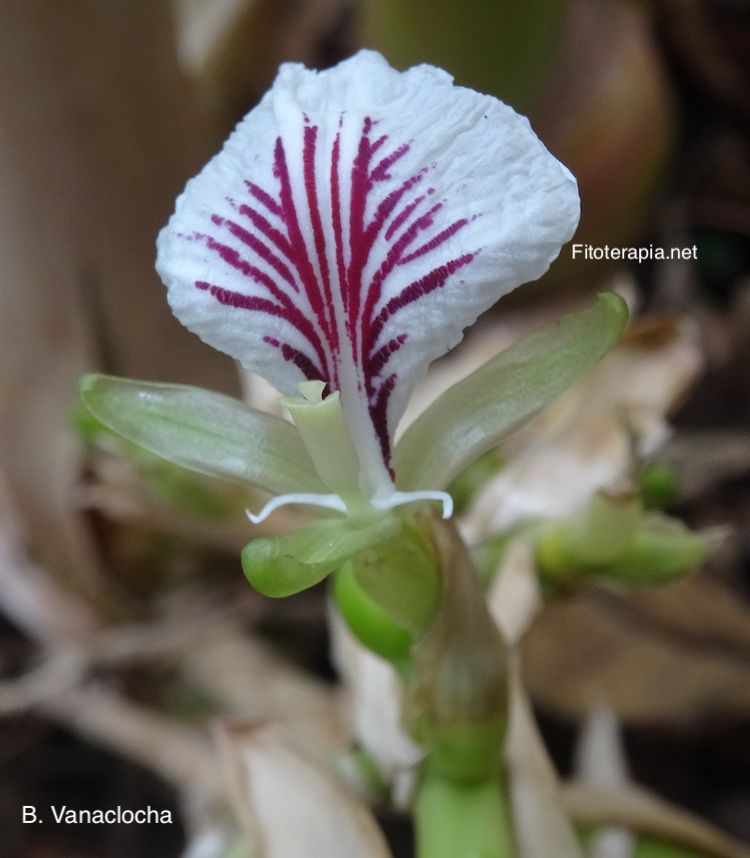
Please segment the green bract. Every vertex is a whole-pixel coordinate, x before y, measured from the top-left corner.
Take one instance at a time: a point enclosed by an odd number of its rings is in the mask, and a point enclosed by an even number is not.
[[[494,358],[448,390],[409,427],[395,448],[394,459],[398,485],[406,491],[417,487],[442,488],[469,464],[550,404],[579,378],[592,368],[616,342],[628,318],[627,306],[621,297],[613,293],[605,293],[588,309],[567,316],[534,332]]]

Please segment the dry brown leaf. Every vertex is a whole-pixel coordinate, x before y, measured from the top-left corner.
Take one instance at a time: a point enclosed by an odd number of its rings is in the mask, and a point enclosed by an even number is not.
[[[48,646],[58,646],[62,643],[85,639],[97,631],[98,623],[85,604],[57,583],[46,571],[32,562],[27,553],[20,521],[1,470],[0,472],[0,611],[31,638]]]
[[[663,69],[659,49],[655,43],[651,4],[630,3],[625,0],[569,0],[565,4],[565,23],[555,66],[535,113],[541,136],[577,177],[582,203],[582,219],[575,240],[597,246],[627,244],[632,234],[641,235],[643,221],[651,207],[658,185],[657,178],[666,165],[673,142],[674,118],[673,93]],[[566,252],[560,258],[544,282],[550,286],[563,284],[566,279],[589,284],[608,270],[605,262],[597,265]]]
[[[494,577],[487,595],[489,611],[509,645],[514,647],[518,645],[530,626],[534,618],[542,606],[542,598],[531,545],[521,540],[517,540],[511,544],[504,556],[500,568]]]
[[[183,69],[188,73],[206,106],[214,112],[217,124],[225,129],[237,122],[270,85],[281,62],[299,61],[314,65],[320,53],[321,43],[328,38],[340,19],[345,7],[345,0],[307,0],[303,3],[286,0],[174,0],[177,25],[178,52]]]
[[[206,736],[201,732],[132,702],[103,686],[91,684],[49,699],[40,706],[42,712],[90,741],[101,744],[155,772],[179,790],[185,800],[198,803],[205,810],[216,797],[219,788],[215,774],[215,762]]]
[[[685,722],[716,711],[718,705],[724,715],[746,715],[750,710],[750,614],[741,601],[706,573],[646,593],[619,595],[597,590],[549,605],[537,620],[523,644],[525,675],[532,697],[542,705],[577,721],[590,709],[606,701],[627,722]]]
[[[391,855],[384,838],[369,810],[350,794],[330,770],[306,748],[298,745],[278,726],[225,726],[220,727],[219,736],[224,771],[231,800],[250,840],[259,849],[259,858],[387,858]]]
[[[642,789],[631,785],[608,787],[573,782],[564,786],[563,791],[564,806],[577,823],[585,826],[615,824],[682,844],[713,858],[750,858],[750,848],[728,837],[710,824]]]
[[[516,841],[522,858],[582,858],[582,852],[572,825],[562,805],[558,777],[539,733],[529,701],[521,681],[517,660],[511,667],[510,684],[510,718],[505,753],[508,769]]]
[[[254,723],[272,721],[282,724],[292,734],[322,752],[332,754],[343,749],[348,738],[339,695],[331,687],[299,670],[259,640],[247,638],[240,629],[228,624],[221,633],[205,637],[199,646],[185,654],[183,669],[188,677],[220,702],[225,713]]]
[[[683,430],[666,444],[662,459],[679,474],[679,497],[681,501],[694,500],[723,482],[742,477],[750,473],[750,434],[728,428],[717,430],[693,431]]]
[[[63,570],[81,585],[96,589],[96,563],[80,522],[68,503],[79,469],[77,442],[70,428],[70,414],[76,403],[75,381],[100,358],[110,360],[112,372],[231,388],[231,364],[182,329],[171,316],[153,268],[155,237],[179,189],[206,151],[209,133],[179,74],[172,51],[172,22],[168,3],[101,4],[72,0],[65,4],[30,2],[7,7],[0,30],[0,209],[4,229],[0,233],[0,366],[0,456],[38,556],[51,571]]]

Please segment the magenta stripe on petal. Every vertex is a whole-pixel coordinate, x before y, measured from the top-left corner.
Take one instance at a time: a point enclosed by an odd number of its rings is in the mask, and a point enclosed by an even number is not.
[[[390,469],[389,404],[399,381],[395,356],[409,340],[407,331],[398,329],[398,312],[446,284],[449,278],[472,261],[479,250],[440,260],[450,241],[470,220],[462,217],[446,224],[443,202],[425,182],[432,164],[403,169],[412,147],[409,142],[392,142],[387,134],[373,134],[378,122],[364,118],[352,159],[347,164],[342,156],[347,117],[342,114],[337,132],[324,153],[320,128],[307,119],[298,140],[278,137],[272,154],[274,189],[245,180],[243,194],[228,200],[240,221],[215,213],[210,219],[215,232],[193,235],[228,266],[248,280],[248,291],[263,290],[267,296],[244,293],[200,280],[194,284],[225,306],[283,318],[306,345],[299,347],[296,337],[264,336],[263,341],[300,370],[306,378],[326,381],[329,390],[339,390],[345,364],[353,367],[386,468]],[[425,270],[420,276],[417,269],[396,293],[391,280],[399,267],[423,261]],[[301,163],[301,176],[290,173],[290,146],[299,146],[294,163]],[[439,215],[442,219],[439,230],[434,226]]]

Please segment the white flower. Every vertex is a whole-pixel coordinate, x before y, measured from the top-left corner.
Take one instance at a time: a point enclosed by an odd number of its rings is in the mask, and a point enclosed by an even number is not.
[[[381,509],[422,498],[451,499],[428,485],[409,492],[397,491],[390,442],[412,390],[430,362],[458,344],[465,328],[509,290],[542,275],[574,232],[580,211],[575,179],[541,144],[525,119],[497,99],[455,86],[447,73],[423,64],[400,74],[375,52],[363,51],[334,68],[319,73],[294,64],[283,65],[272,88],[232,133],[221,152],[188,184],[158,242],[158,271],[167,285],[172,310],[187,327],[293,397],[301,381],[303,397],[286,401],[322,482],[331,494],[287,494],[274,499],[259,518],[282,503],[314,503],[345,511],[375,507]]]

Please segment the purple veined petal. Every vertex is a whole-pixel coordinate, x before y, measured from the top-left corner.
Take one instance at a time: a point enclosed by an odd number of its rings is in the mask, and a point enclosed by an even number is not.
[[[283,65],[272,88],[230,136],[222,151],[188,184],[158,242],[158,270],[168,287],[172,310],[186,326],[290,395],[300,380],[320,380],[341,393],[341,401],[360,462],[360,483],[364,496],[395,505],[390,440],[412,390],[430,362],[454,346],[476,317],[514,287],[542,275],[578,222],[579,204],[575,179],[539,142],[525,119],[498,100],[454,85],[448,74],[426,64],[398,73],[378,54],[365,50],[334,68],[318,73],[297,65]]]

